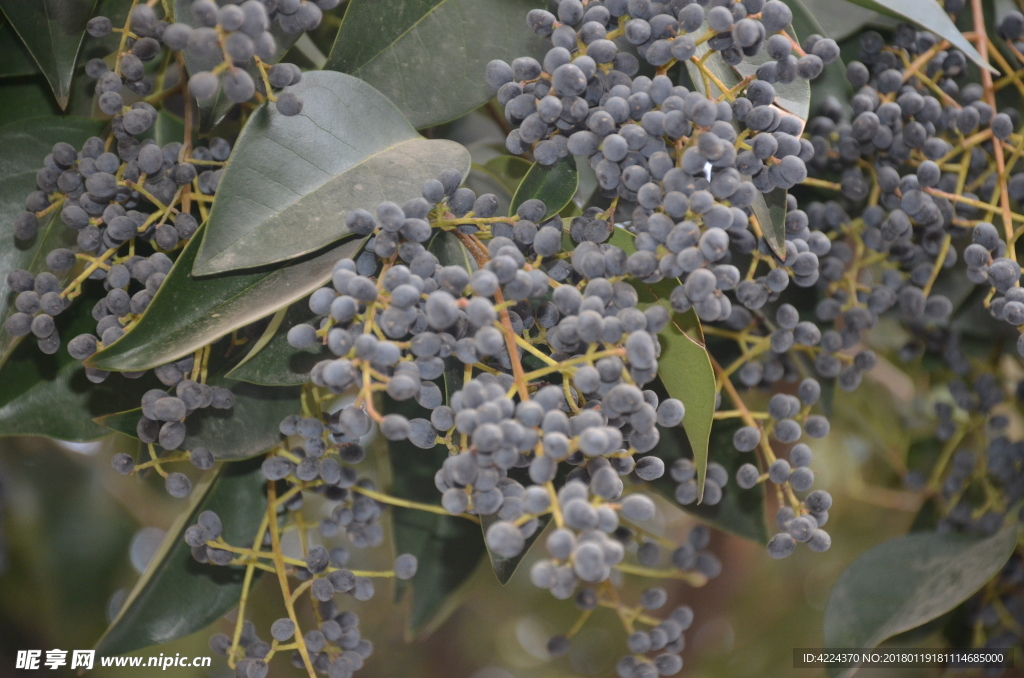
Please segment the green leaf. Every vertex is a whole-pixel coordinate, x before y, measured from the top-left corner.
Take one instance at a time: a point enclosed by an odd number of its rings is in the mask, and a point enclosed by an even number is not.
[[[0,0],[0,8],[46,77],[61,108],[66,108],[70,94],[72,78],[78,52],[85,34],[86,25],[96,5],[96,0]]]
[[[708,461],[709,439],[711,435],[716,394],[716,378],[703,339],[699,320],[692,309],[684,314],[675,313],[668,302],[671,292],[680,282],[675,279],[667,279],[653,286],[636,280],[631,282],[638,292],[640,309],[645,309],[656,302],[662,304],[669,313],[671,320],[667,328],[658,337],[662,347],[658,372],[668,395],[681,401],[685,406],[684,428],[698,473],[698,493],[702,499]],[[610,242],[630,253],[635,251],[633,237],[625,230],[616,227]]]
[[[296,387],[274,388],[241,382],[219,375],[208,379],[208,385],[229,388],[235,395],[234,407],[226,411],[207,408],[193,412],[186,419],[186,438],[180,449],[190,450],[199,447],[206,447],[218,461],[232,461],[257,456],[281,441],[279,423],[287,416],[301,411],[300,389]],[[141,407],[130,410],[96,418],[97,424],[136,438],[136,426],[142,414]]]
[[[521,553],[512,558],[506,558],[495,554],[487,547],[487,551],[492,568],[502,586],[507,584],[533,545],[539,538],[550,521],[551,514],[539,516],[537,527],[533,534],[525,540],[525,545]],[[481,517],[481,534],[485,535],[488,527],[498,521],[497,514]]]
[[[13,310],[14,295],[7,284],[7,274],[12,270],[20,268],[36,273],[46,270],[45,255],[54,248],[75,246],[76,233],[63,224],[57,211],[41,220],[39,233],[29,242],[14,239],[14,217],[25,209],[25,200],[29,193],[36,189],[36,173],[42,166],[43,159],[57,142],[66,141],[79,148],[88,137],[101,132],[102,124],[96,121],[74,118],[60,118],[55,116],[22,121],[0,127],[0,148],[4,149],[0,157],[0,242],[5,243],[0,249],[0,318],[5,319]],[[5,332],[0,332],[0,364],[4,361],[18,341]],[[5,98],[7,88],[3,88],[0,92]]]
[[[848,3],[829,3],[827,11],[814,11],[824,9],[819,0],[784,0],[793,13],[792,28],[800,42],[813,34],[838,39],[832,34],[819,23],[819,18],[823,20],[830,18],[834,22],[845,13],[849,14],[862,15],[866,11]],[[853,90],[846,77],[846,67],[840,57],[825,66],[823,72],[814,80],[810,82],[810,93],[809,110],[818,110],[827,97],[832,96],[839,102],[848,117],[852,114],[848,99]],[[858,17],[850,17],[844,23],[856,23]]]
[[[62,112],[53,98],[49,86],[42,74],[34,76],[6,80],[0,83],[0,125],[8,126],[20,121],[35,118],[40,119],[46,116],[59,116]]]
[[[118,655],[183,637],[206,627],[237,605],[242,591],[244,568],[201,564],[193,559],[190,548],[183,540],[184,529],[195,523],[199,512],[213,510],[221,519],[225,541],[235,545],[251,546],[267,508],[265,486],[259,459],[250,461],[222,465],[195,487],[190,508],[182,513],[171,528],[147,569],[133,589],[118,615],[96,646],[97,655]]]
[[[392,513],[393,536],[397,553],[411,553],[419,559],[417,573],[410,581],[412,589],[412,604],[407,630],[407,637],[414,637],[438,625],[453,608],[451,601],[481,561],[485,548],[479,525],[467,519],[394,506]],[[448,456],[447,446],[439,445],[429,450],[420,449],[408,441],[386,441],[392,476],[391,495],[405,499],[439,506],[440,495],[434,483],[434,475]],[[428,413],[413,402],[396,402],[384,396],[383,412],[399,413],[410,418],[423,417]]]
[[[980,67],[988,69],[995,74],[1000,73],[984,61],[971,42],[966,39],[950,18],[941,4],[935,0],[847,0],[859,6],[896,18],[912,22],[948,41],[960,50]]]
[[[291,386],[304,384],[310,380],[310,371],[317,362],[323,359],[332,357],[320,344],[308,349],[295,349],[287,343],[287,331],[297,324],[308,323],[317,318],[310,310],[306,300],[301,300],[291,305],[283,315],[280,325],[267,327],[274,332],[264,346],[253,346],[246,358],[225,375],[230,379],[269,386]]]
[[[40,72],[39,68],[11,25],[6,20],[0,28],[0,78],[6,78],[33,75]]]
[[[279,268],[196,279],[190,273],[202,235],[200,231],[189,241],[151,303],[137,324],[116,342],[95,354],[87,361],[91,366],[112,371],[132,371],[148,369],[182,357],[241,327],[261,318],[307,295],[329,279],[334,265],[340,259],[350,257],[360,246],[361,240],[349,240],[318,254]]]
[[[542,48],[542,41],[527,27],[525,15],[540,4],[531,0],[350,0],[343,22],[325,68],[352,74],[375,87],[396,104],[416,128],[423,128],[457,118],[488,101],[494,94],[484,81],[485,65],[495,58],[509,62],[525,54],[533,54]]]
[[[732,482],[723,488],[722,500],[716,505],[698,504],[682,505],[682,509],[715,528],[761,544],[766,544],[769,538],[765,514],[765,484],[761,483],[749,490],[742,490]],[[732,446],[732,437],[739,424],[734,420],[715,422],[711,432],[709,461],[721,464],[732,479],[742,463],[757,463],[754,453],[737,453]],[[693,451],[688,439],[679,428],[669,429],[658,427],[661,434],[660,442],[651,453],[662,459],[669,468],[679,458],[693,458]],[[675,492],[677,484],[667,471],[662,477],[651,484],[656,490],[676,505]],[[668,394],[663,384],[656,380],[651,387],[663,397]],[[689,409],[684,420],[685,426],[690,416]]]
[[[360,207],[375,212],[378,203],[388,200],[401,204],[421,195],[423,183],[451,167],[467,173],[470,156],[463,146],[447,140],[427,140],[419,136],[393,104],[364,82],[339,72],[307,72],[300,83],[289,88],[304,100],[302,114],[288,118],[265,104],[254,112],[239,137],[222,178],[193,271],[200,276],[282,262],[317,251],[347,235],[343,214]]]
[[[702,498],[708,460],[709,439],[711,434],[716,393],[714,372],[705,347],[684,331],[685,326],[681,320],[674,319],[659,336],[662,352],[659,362],[659,373],[669,396],[683,401],[686,412],[683,426],[692,449],[698,473],[698,485],[699,499]],[[691,322],[696,321],[696,314],[690,309]],[[667,306],[662,296],[658,301]]]
[[[39,349],[33,337],[18,344],[0,371],[0,436],[37,435],[72,441],[94,440],[107,435],[109,431],[93,422],[93,418],[136,406],[144,392],[159,385],[152,376],[129,380],[119,375],[112,375],[100,385],[88,381],[81,363],[72,358],[63,345],[54,355],[45,355]],[[100,295],[80,299],[56,318],[57,331],[65,343],[79,334],[94,331],[96,323],[91,314],[91,307]]]
[[[436,256],[442,266],[457,265],[471,273],[477,269],[476,262],[466,248],[454,233],[447,231],[439,231],[429,241],[427,249]]]
[[[785,189],[777,188],[766,194],[759,193],[752,205],[752,209],[764,236],[766,241],[775,253],[781,256],[785,256],[785,219],[787,211],[787,197],[788,193]]]
[[[969,598],[1000,571],[1016,547],[1019,525],[1014,521],[992,536],[979,538],[949,533],[918,533],[885,542],[866,552],[846,568],[833,585],[824,614],[824,639],[826,648],[872,648],[888,638],[917,627],[950,611]],[[830,668],[829,674],[847,676],[854,672],[855,666]]]
[[[197,103],[200,115],[199,131],[205,134],[221,123],[235,104],[225,96],[222,88],[212,98]],[[296,41],[302,33],[290,34],[284,31],[276,21],[271,21],[269,31],[275,40],[276,50],[273,56],[263,62],[276,65]],[[188,72],[194,74],[203,71],[210,71],[222,62],[222,57],[218,56],[209,57],[200,55],[191,50],[185,49],[184,55]],[[201,23],[195,19],[191,8],[194,0],[174,0],[174,20],[197,28]],[[261,76],[258,68],[254,62],[246,68],[250,75],[255,80]]]
[[[484,168],[494,176],[501,180],[508,190],[509,194],[513,195],[525,176],[534,165],[520,156],[506,155],[500,155],[484,163]]]
[[[878,13],[856,5],[851,2],[839,3],[829,0],[783,0],[794,12],[793,26],[801,40],[814,33],[840,41],[858,33],[869,24],[877,21]],[[804,18],[798,15],[797,5],[805,16],[811,16],[819,28],[808,31],[800,25]],[[829,77],[827,67],[826,72],[812,83],[812,93],[816,84]]]
[[[570,156],[567,160],[561,161],[550,167],[545,167],[535,162],[524,177],[516,190],[511,202],[509,214],[514,215],[519,206],[531,199],[541,199],[547,208],[545,220],[561,212],[564,207],[570,203],[577,190],[578,184],[578,174],[574,157]]]

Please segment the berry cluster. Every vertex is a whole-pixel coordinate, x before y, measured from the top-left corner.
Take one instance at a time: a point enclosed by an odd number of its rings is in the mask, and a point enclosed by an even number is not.
[[[321,23],[323,11],[335,8],[340,0],[252,0],[219,7],[213,0],[195,0],[191,6],[191,14],[200,25],[194,27],[182,22],[171,23],[159,18],[152,6],[141,4],[133,7],[126,27],[122,31],[122,42],[112,71],[102,59],[92,59],[86,65],[86,73],[97,80],[98,107],[107,115],[118,116],[126,109],[122,92],[124,86],[133,94],[145,97],[152,94],[153,82],[146,74],[145,64],[159,57],[163,48],[214,64],[210,70],[193,72],[188,80],[188,91],[201,102],[211,100],[220,90],[231,103],[243,103],[264,95],[274,102],[282,115],[291,116],[301,112],[302,100],[289,90],[274,94],[272,88],[283,89],[301,80],[301,71],[292,64],[266,65],[277,56],[278,46],[271,29],[271,22],[275,22],[282,32],[294,34],[315,29]],[[114,30],[109,17],[97,16],[89,21],[87,31],[95,38],[105,37]],[[140,127],[144,121],[129,120],[129,126]]]
[[[22,241],[36,239],[41,219],[59,218],[66,227],[77,232],[78,253],[63,247],[46,253],[48,271],[34,275],[22,269],[8,273],[7,284],[17,295],[15,303],[18,312],[8,318],[4,327],[13,337],[34,334],[43,353],[54,354],[61,344],[53,318],[67,308],[70,301],[81,294],[85,280],[102,280],[107,294],[92,310],[98,326],[94,335],[81,335],[68,342],[69,353],[80,361],[121,336],[132,321],[144,312],[174,263],[165,253],[175,251],[199,229],[197,221],[187,208],[186,188],[200,195],[213,195],[220,175],[220,169],[197,171],[197,167],[221,165],[230,153],[230,143],[214,137],[208,147],[189,148],[175,141],[160,147],[150,139],[137,140],[155,122],[156,110],[146,102],[138,102],[128,111],[114,118],[112,139],[89,138],[79,150],[64,142],[56,143],[36,175],[37,190],[27,197],[24,211],[15,218],[15,236]],[[128,244],[133,250],[135,243],[147,243],[155,252],[147,257],[132,253],[118,254]],[[66,286],[67,275],[81,262],[87,267]],[[106,378],[106,373],[89,369],[89,378],[96,383]],[[116,153],[108,149],[117,138]]]

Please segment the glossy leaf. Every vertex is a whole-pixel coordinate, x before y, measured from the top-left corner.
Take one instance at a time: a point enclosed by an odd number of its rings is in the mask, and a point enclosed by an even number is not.
[[[96,5],[96,0],[0,0],[0,8],[46,77],[61,108],[66,108],[70,94],[72,78],[78,52],[84,38],[86,25]]]
[[[91,309],[98,297],[80,299],[56,318],[57,331],[61,336],[63,344],[54,355],[43,355],[32,337],[18,344],[0,370],[0,436],[36,435],[71,441],[96,440],[110,432],[92,421],[94,417],[135,407],[144,392],[160,384],[151,375],[138,379],[127,379],[120,375],[112,375],[100,385],[92,384],[86,377],[84,368],[66,352],[65,343],[79,334],[95,330],[96,322],[91,315]]]
[[[669,312],[671,320],[667,328],[658,335],[663,350],[659,360],[659,376],[669,396],[680,400],[685,406],[685,415],[683,424],[698,473],[699,494],[702,498],[706,473],[716,394],[716,378],[704,344],[699,320],[692,309],[684,314],[675,313],[667,301],[673,288],[679,284],[677,280],[671,279],[651,286],[636,280],[632,283],[638,292],[640,308],[644,309],[655,303],[661,303]],[[616,228],[610,242],[630,253],[635,251],[632,236],[622,229]]]
[[[0,78],[6,78],[32,75],[40,72],[38,66],[9,22],[4,21],[0,29]]]
[[[0,318],[5,319],[13,309],[14,294],[7,285],[7,274],[12,270],[20,268],[36,273],[46,270],[45,257],[48,252],[59,247],[74,247],[77,233],[63,225],[58,212],[41,219],[39,233],[29,242],[14,239],[14,217],[25,209],[25,200],[29,193],[36,189],[36,173],[42,166],[43,160],[56,142],[65,141],[79,147],[89,137],[102,131],[102,123],[86,119],[48,117],[13,123],[0,128],[0,182],[0,242],[5,243],[0,249]],[[18,341],[5,332],[0,332],[0,364],[8,355]]]
[[[839,3],[828,0],[783,0],[794,12],[793,25],[801,39],[815,32],[838,41],[845,39],[865,29],[867,25],[878,21],[879,17],[877,12],[856,5],[851,2]],[[815,23],[820,24],[820,30],[812,30],[808,32],[802,29],[797,7],[798,2],[806,14],[813,16]],[[812,84],[812,90],[818,82],[828,74],[822,76]]]
[[[525,16],[538,4],[530,0],[351,0],[325,68],[348,73],[366,81],[393,101],[416,128],[423,128],[457,118],[483,104],[495,94],[484,81],[485,64],[494,59],[512,60],[526,54],[535,54],[543,45],[527,26]]]
[[[846,0],[862,7],[914,23],[949,41],[980,67],[988,69],[994,73],[999,73],[986,63],[970,41],[966,39],[950,18],[941,4],[935,0]]]
[[[766,194],[758,194],[752,206],[753,211],[763,234],[767,242],[774,252],[781,255],[785,255],[785,219],[787,211],[787,197],[788,193],[785,189],[777,188]]]
[[[342,73],[323,71],[306,73],[301,82],[290,89],[303,99],[303,113],[292,117],[281,116],[273,106],[262,106],[250,118],[239,137],[222,178],[193,271],[200,276],[282,262],[320,250],[348,234],[343,217],[350,209],[363,208],[375,212],[378,203],[388,200],[401,204],[421,195],[423,183],[451,167],[467,173],[470,156],[462,145],[446,140],[427,140],[419,136],[393,104],[364,82]]]
[[[873,648],[886,639],[924,624],[950,611],[969,598],[1000,571],[1016,547],[1019,526],[1015,521],[991,536],[982,538],[946,533],[917,533],[882,543],[862,555],[845,569],[833,586],[824,613],[824,639],[826,648]],[[856,667],[830,667],[830,675],[851,676]]]
[[[499,581],[503,586],[507,584],[519,566],[530,550],[543,533],[551,518],[550,514],[539,517],[537,527],[533,534],[525,540],[525,545],[520,554],[512,558],[507,558],[494,554],[488,547],[487,551],[492,568]],[[498,521],[497,514],[481,517],[481,531],[485,536],[488,526]]]
[[[223,275],[198,279],[191,276],[190,272],[202,236],[201,232],[196,234],[184,249],[151,303],[137,324],[115,343],[103,349],[88,360],[91,366],[114,371],[133,371],[151,368],[182,357],[238,328],[257,320],[307,295],[328,280],[337,260],[351,256],[360,246],[360,240],[349,240],[318,254],[276,269]]]
[[[253,346],[247,358],[225,375],[230,379],[270,386],[291,386],[306,383],[310,378],[309,374],[316,362],[333,356],[320,344],[308,349],[295,349],[287,343],[287,331],[297,324],[312,322],[317,318],[309,309],[308,302],[303,299],[291,305],[284,314],[280,325],[274,329],[273,335],[263,347]]]
[[[227,98],[221,88],[212,98],[197,103],[200,115],[199,131],[206,134],[224,120],[234,103]],[[273,56],[264,62],[268,64],[276,64],[294,44],[302,33],[289,34],[282,30],[277,21],[271,21],[269,31],[275,40],[276,50]],[[211,70],[220,64],[222,60],[221,56],[206,57],[186,48],[184,55],[187,69],[190,74]],[[191,7],[195,0],[174,0],[175,21],[194,26],[202,25],[194,18]],[[254,81],[261,76],[257,66],[253,62],[247,69]]]
[[[207,384],[229,388],[235,395],[234,405],[229,411],[207,408],[193,412],[186,419],[186,437],[180,449],[189,450],[199,447],[206,447],[218,461],[231,461],[248,458],[260,454],[280,442],[279,423],[287,416],[301,411],[300,389],[296,387],[274,388],[241,382],[222,376],[215,376],[208,380]],[[97,418],[95,423],[129,436],[137,438],[136,427],[142,414],[141,407]]]
[[[414,637],[437,625],[452,608],[450,601],[480,563],[486,548],[478,525],[468,519],[394,506],[392,513],[393,536],[397,553],[410,553],[418,558],[417,574],[410,580],[412,591],[412,602],[406,636]],[[420,449],[408,441],[386,441],[392,479],[390,494],[405,499],[435,505],[440,504],[440,494],[434,484],[434,475],[448,456],[447,446],[439,445],[429,450]],[[385,396],[383,408],[385,413],[400,413],[410,418],[430,416],[428,412],[414,403],[393,401]]]
[[[47,116],[59,116],[62,112],[53,98],[49,85],[43,76],[39,75],[20,78],[14,78],[0,82],[0,125],[8,126],[20,121]]]
[[[459,266],[471,273],[477,269],[476,261],[454,233],[442,231],[436,233],[428,243],[428,250],[435,255],[442,266]]]
[[[547,208],[546,219],[558,214],[564,207],[570,203],[577,190],[578,184],[578,174],[574,157],[570,157],[549,167],[534,163],[524,177],[513,195],[510,207],[510,215],[514,215],[519,206],[531,199],[541,199]]]
[[[171,528],[149,566],[131,592],[118,615],[96,646],[98,655],[121,655],[138,649],[171,641],[205,628],[239,603],[245,568],[197,563],[192,556],[190,548],[183,539],[184,529],[195,523],[199,512],[212,510],[221,518],[224,539],[232,544],[251,546],[266,511],[265,480],[262,474],[259,458],[251,461],[222,465],[194,488],[192,503]]]
[[[675,499],[676,484],[667,469],[665,474],[652,484],[655,489],[677,506],[715,528],[761,544],[766,544],[769,538],[765,512],[765,484],[761,483],[749,490],[742,490],[732,481],[724,487],[721,501],[713,506],[702,504],[679,505]],[[734,421],[715,422],[711,432],[709,461],[718,463],[725,467],[730,479],[734,478],[736,470],[744,463],[757,463],[754,453],[737,453],[732,446],[732,436],[739,425]],[[669,469],[678,458],[694,458],[693,451],[688,439],[679,428],[669,429],[658,427],[662,437],[652,453],[662,459]],[[651,388],[663,396],[667,393],[663,384],[656,380]],[[691,414],[687,411],[684,428]]]

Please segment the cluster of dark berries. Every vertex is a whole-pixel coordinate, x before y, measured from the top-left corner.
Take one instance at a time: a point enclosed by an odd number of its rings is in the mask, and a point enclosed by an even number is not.
[[[192,73],[188,81],[188,91],[199,101],[211,100],[220,90],[233,103],[247,102],[258,94],[269,96],[283,115],[290,116],[301,112],[302,100],[288,89],[273,95],[267,88],[283,89],[301,80],[301,71],[292,64],[278,64],[267,68],[265,63],[277,57],[278,45],[270,28],[273,21],[283,32],[292,34],[315,29],[321,23],[323,11],[335,8],[340,0],[248,0],[219,7],[213,0],[194,0],[190,12],[199,25],[193,26],[183,22],[170,23],[158,18],[154,8],[144,4],[136,5],[131,12],[125,44],[127,51],[116,55],[114,69],[110,70],[103,59],[91,59],[86,66],[86,73],[97,80],[98,106],[107,115],[118,116],[126,109],[121,87],[127,87],[134,95],[147,96],[153,92],[153,82],[146,74],[145,63],[157,59],[164,47],[173,52],[182,52],[211,65],[211,69]],[[98,16],[90,20],[87,30],[93,37],[104,37],[114,30],[108,17]]]

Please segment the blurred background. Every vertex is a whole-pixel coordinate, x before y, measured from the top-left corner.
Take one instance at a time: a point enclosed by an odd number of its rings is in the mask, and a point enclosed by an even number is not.
[[[820,555],[801,548],[789,559],[773,561],[761,546],[715,531],[710,548],[723,562],[723,575],[697,590],[677,581],[664,582],[671,595],[666,611],[682,603],[692,605],[697,618],[686,636],[683,676],[700,677],[816,676],[818,669],[792,669],[792,649],[821,645],[822,613],[831,585],[847,564],[876,543],[906,533],[921,503],[920,495],[899,489],[905,454],[915,430],[925,423],[926,397],[913,398],[914,387],[922,387],[883,362],[855,394],[836,393],[832,434],[815,448],[816,487],[827,488],[836,499],[827,528],[833,537],[832,549]],[[134,452],[135,441],[120,436],[90,444],[65,444],[41,439],[11,438],[0,441],[0,676],[11,675],[17,649],[84,649],[93,647],[118,605],[140,575],[183,503],[169,497],[156,481],[119,476],[110,469],[109,458],[117,451]],[[574,640],[568,656],[550,660],[545,649],[549,636],[567,631],[580,614],[571,601],[557,601],[528,582],[528,569],[539,553],[532,551],[506,587],[501,587],[485,561],[458,594],[463,602],[430,635],[405,641],[408,599],[395,603],[390,583],[380,583],[375,599],[363,604],[339,595],[361,616],[363,633],[377,648],[359,675],[363,677],[412,676],[419,678],[553,678],[559,676],[613,676],[615,661],[625,652],[625,634],[614,612],[598,609]],[[254,588],[251,609],[261,637],[283,611],[275,582],[265,576]],[[207,640],[213,632],[230,632],[231,624],[222,620],[206,631],[137,654],[208,655]],[[663,500],[658,509],[665,536],[681,543],[695,519]],[[387,543],[373,550],[354,551],[350,567],[387,569],[393,554]],[[215,656],[212,669],[169,669],[175,676],[232,676],[223,658]],[[158,669],[96,669],[90,676],[164,674]],[[271,664],[271,676],[301,675],[281,657]],[[624,599],[634,599],[652,580],[628,580]],[[890,673],[875,669],[871,677],[930,675],[906,670]],[[328,510],[311,502],[306,506],[311,518],[321,518]]]

